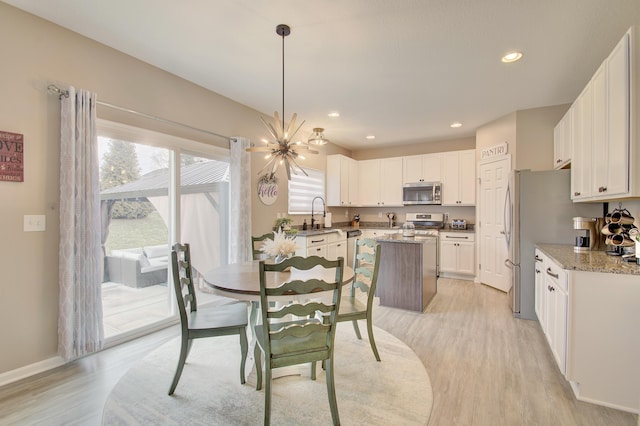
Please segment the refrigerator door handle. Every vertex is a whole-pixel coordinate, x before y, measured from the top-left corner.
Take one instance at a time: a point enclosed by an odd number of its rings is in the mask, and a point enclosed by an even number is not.
[[[507,259],[504,261],[504,265],[511,269],[512,269],[519,266],[509,259]]]
[[[506,190],[503,214],[503,227],[504,231],[502,232],[505,236],[505,240],[509,249],[510,245],[511,235],[511,230],[509,229],[511,225],[512,217],[511,218],[512,213],[511,208],[511,196],[510,183],[509,183]]]

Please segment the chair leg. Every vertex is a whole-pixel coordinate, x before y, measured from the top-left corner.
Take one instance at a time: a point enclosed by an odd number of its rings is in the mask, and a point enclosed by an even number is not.
[[[316,361],[312,361],[311,364],[311,380],[316,380]]]
[[[246,332],[246,327],[240,328],[239,338],[240,336],[241,355],[240,376],[241,384],[245,384],[245,369],[248,350],[248,344]]]
[[[256,390],[261,390],[262,386],[262,367],[261,354],[261,350],[257,344],[256,344],[254,348],[254,356],[256,373],[257,379]]]
[[[334,425],[340,425],[339,415],[335,391],[335,387],[333,367],[333,356],[326,361],[326,377],[328,397],[329,401],[332,419]]]
[[[192,341],[183,335],[182,337],[180,353],[178,363],[174,377],[168,393],[168,395],[172,395],[176,388],[182,373],[183,369]]]
[[[366,322],[367,320],[367,328],[370,345],[374,354],[375,357],[378,362],[381,361],[374,338],[373,331],[372,320],[371,316],[368,316]]]
[[[353,327],[357,337],[360,341],[362,339],[361,334],[359,329],[357,320],[352,320]]]
[[[271,392],[272,376],[271,367],[267,365],[265,368],[265,402],[264,421],[264,425],[267,426],[270,424],[271,398]]]

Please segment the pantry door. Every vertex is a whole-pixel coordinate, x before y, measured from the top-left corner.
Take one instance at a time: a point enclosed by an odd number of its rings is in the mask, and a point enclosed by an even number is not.
[[[479,211],[479,269],[480,281],[485,284],[507,293],[511,287],[511,273],[503,261],[508,258],[507,247],[504,232],[504,207],[505,197],[511,166],[511,155],[504,155],[490,160],[486,160],[480,163],[479,170],[480,181]]]

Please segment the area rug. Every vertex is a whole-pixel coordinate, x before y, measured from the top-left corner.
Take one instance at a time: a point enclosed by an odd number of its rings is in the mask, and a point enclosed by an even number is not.
[[[262,425],[264,412],[264,390],[255,391],[255,373],[251,367],[252,360],[247,361],[247,372],[251,371],[245,385],[240,384],[239,375],[240,351],[237,335],[195,341],[174,396],[166,395],[176,367],[180,343],[178,338],[167,343],[144,358],[122,377],[109,396],[103,412],[103,425]],[[431,411],[433,398],[430,380],[424,367],[414,352],[398,339],[381,329],[375,327],[374,334],[382,361],[377,363],[366,339],[357,340],[350,323],[341,323],[336,332],[335,365],[336,392],[341,425],[427,425]],[[324,373],[318,365],[317,380],[310,380],[310,368],[306,365],[295,374],[273,379],[271,421],[272,425],[332,425]]]

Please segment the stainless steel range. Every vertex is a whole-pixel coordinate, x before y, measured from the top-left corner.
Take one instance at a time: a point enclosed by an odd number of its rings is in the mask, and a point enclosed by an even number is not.
[[[432,236],[439,237],[439,230],[444,227],[444,213],[406,213],[405,222],[411,222],[415,227],[414,233],[416,238],[420,238],[420,236]],[[439,276],[439,265],[440,261],[439,244],[436,244],[437,250],[437,267],[436,265],[437,276]]]

